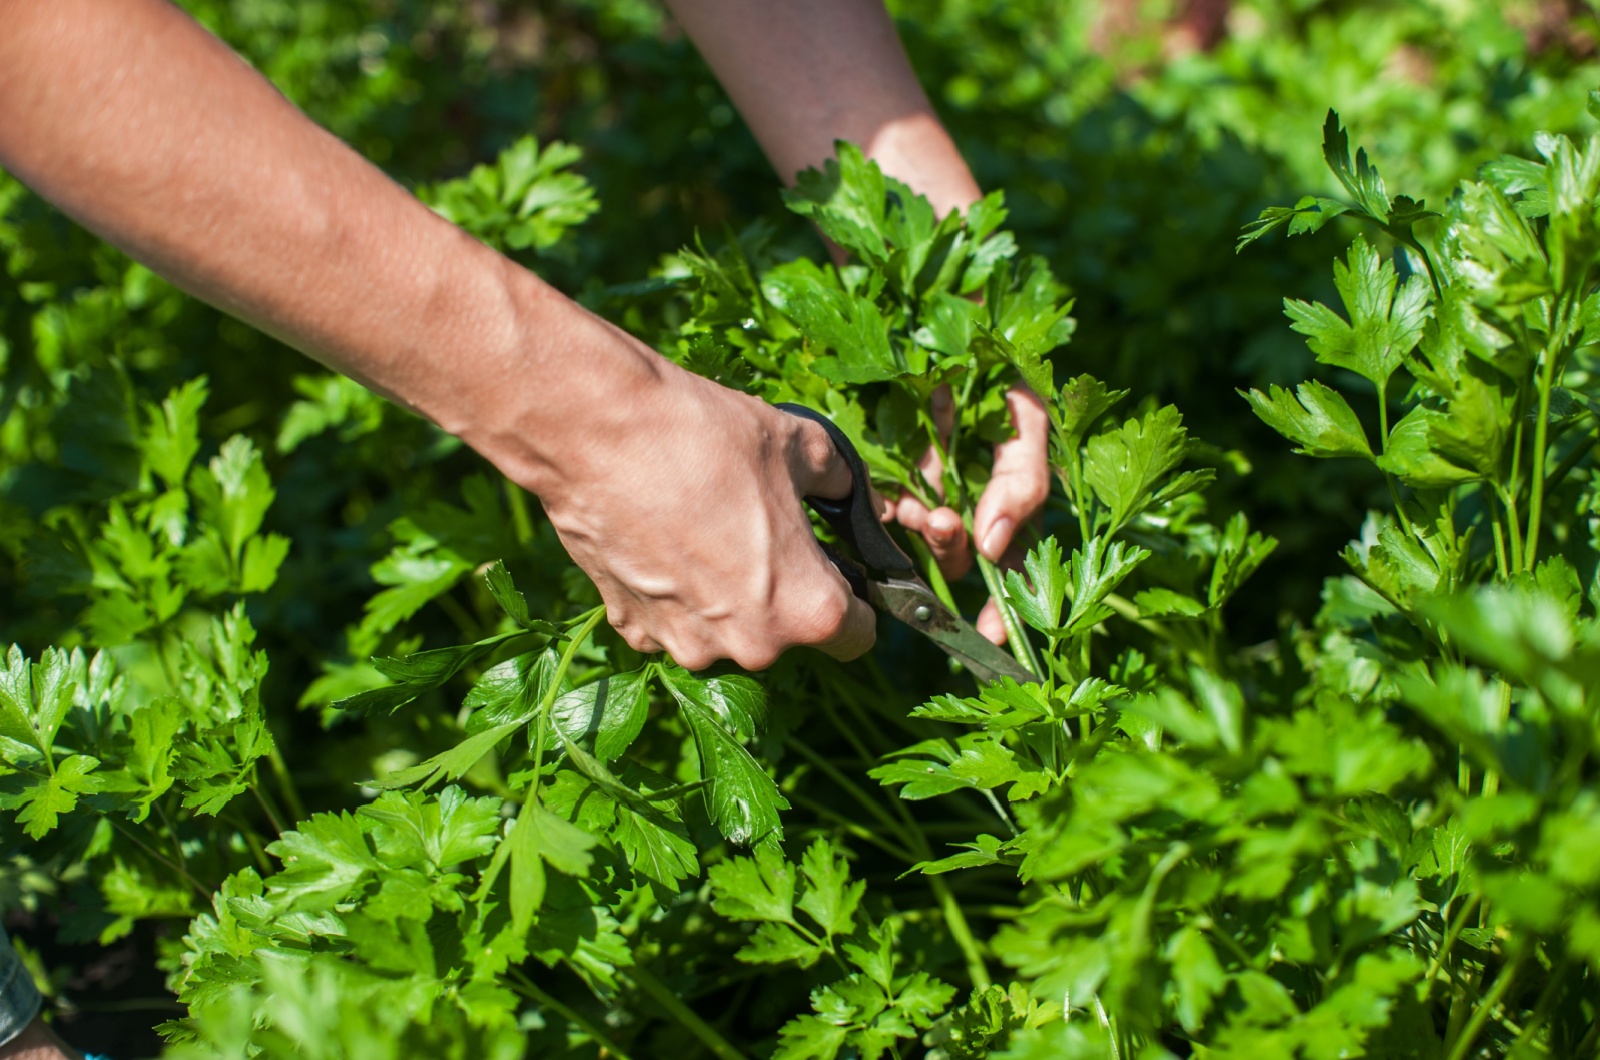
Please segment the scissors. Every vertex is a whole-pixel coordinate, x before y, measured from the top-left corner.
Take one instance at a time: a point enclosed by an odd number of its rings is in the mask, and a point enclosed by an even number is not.
[[[776,408],[819,424],[829,435],[837,452],[850,468],[853,492],[839,501],[806,495],[805,502],[827,522],[840,540],[861,558],[858,562],[823,543],[823,550],[847,581],[857,597],[920,632],[982,681],[991,682],[1007,676],[1020,683],[1039,683],[1039,679],[943,603],[917,573],[913,563],[893,540],[876,514],[870,495],[870,477],[857,450],[842,430],[823,414],[799,404],[779,403]]]

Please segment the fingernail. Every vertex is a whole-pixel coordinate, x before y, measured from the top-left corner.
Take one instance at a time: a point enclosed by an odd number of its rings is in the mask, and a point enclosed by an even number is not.
[[[1013,523],[1011,519],[1006,517],[1001,517],[994,522],[982,541],[981,550],[985,557],[993,561],[998,561],[1009,543],[1013,528]]]
[[[928,538],[933,543],[941,545],[949,544],[954,540],[959,524],[952,525],[952,521],[948,519],[931,519],[928,526]]]

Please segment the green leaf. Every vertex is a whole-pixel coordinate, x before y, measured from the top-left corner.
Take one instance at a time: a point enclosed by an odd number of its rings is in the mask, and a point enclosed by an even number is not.
[[[772,1060],[835,1060],[848,1035],[847,1028],[824,1020],[816,1015],[804,1014],[788,1021],[779,1031],[779,1048],[772,1054]]]
[[[510,868],[510,907],[514,932],[520,936],[526,936],[535,915],[544,901],[547,884],[544,862],[539,849],[539,833],[534,819],[541,811],[537,804],[529,803],[524,805],[505,840],[509,852]]]
[[[780,811],[790,807],[775,783],[742,744],[754,737],[765,725],[765,697],[758,682],[741,674],[698,676],[674,666],[658,668],[667,687],[677,701],[695,739],[702,775],[709,783],[708,808],[717,827],[726,838],[743,846],[768,837],[782,838]]]
[[[813,277],[791,274],[772,300],[794,322],[818,357],[811,369],[835,383],[860,384],[891,380],[908,372],[904,354],[891,342],[889,322],[869,297],[828,285]]]
[[[1175,1010],[1179,1022],[1191,1035],[1199,1032],[1215,1002],[1227,984],[1227,976],[1212,947],[1202,932],[1193,927],[1185,926],[1172,935],[1166,946],[1166,956],[1171,965],[1173,983],[1177,994]]]
[[[16,819],[29,837],[38,840],[57,827],[60,815],[72,812],[76,807],[79,796],[100,790],[101,778],[92,772],[101,764],[97,758],[77,753],[62,760],[50,775],[31,780],[17,793],[0,796],[0,805],[18,810]]]
[[[1342,127],[1337,113],[1330,109],[1326,117],[1324,129],[1323,154],[1326,164],[1355,200],[1358,206],[1374,220],[1381,224],[1389,222],[1390,204],[1382,180],[1375,168],[1370,165],[1364,149],[1358,149],[1353,166],[1351,161],[1348,135]]]
[[[74,700],[75,686],[71,679],[71,660],[68,654],[57,649],[47,648],[36,665],[30,664],[17,645],[11,645],[0,672],[0,735],[38,749],[43,756],[50,757],[56,735]]]
[[[1003,863],[1005,843],[996,837],[980,833],[975,842],[950,844],[964,851],[938,860],[918,862],[905,873],[918,872],[929,875],[941,874],[965,868],[991,866]]]
[[[603,762],[615,760],[632,744],[642,730],[649,711],[648,670],[642,669],[630,673],[610,676],[563,694],[552,705],[553,720],[568,737],[574,740],[591,740],[595,755]]]
[[[1293,329],[1307,337],[1308,345],[1319,362],[1347,369],[1361,375],[1383,391],[1390,377],[1420,340],[1432,310],[1427,280],[1413,274],[1397,287],[1394,266],[1381,258],[1365,239],[1358,237],[1351,247],[1346,262],[1334,262],[1334,281],[1350,319],[1348,323],[1325,305],[1286,299],[1285,311],[1293,322]]]
[[[1304,196],[1292,207],[1270,207],[1262,211],[1256,220],[1245,225],[1236,244],[1236,253],[1242,251],[1245,247],[1280,228],[1286,227],[1289,236],[1314,233],[1336,217],[1345,213],[1351,208],[1335,200],[1313,196]]]
[[[850,881],[848,861],[838,854],[826,839],[813,841],[803,857],[801,867],[805,882],[805,891],[797,903],[799,908],[810,915],[828,936],[847,935],[853,930],[855,913],[865,889],[864,881]]]
[[[672,893],[678,893],[680,881],[696,876],[699,870],[697,849],[681,824],[655,816],[646,816],[623,804],[618,811],[616,824],[610,837],[622,853],[631,871]]]
[[[888,248],[886,236],[890,183],[875,162],[866,159],[857,146],[841,142],[836,145],[836,158],[828,159],[820,170],[807,168],[796,176],[794,186],[784,192],[784,199],[790,210],[811,220],[827,237],[872,265],[887,262]]]
[[[164,481],[169,490],[180,489],[200,448],[199,433],[199,414],[208,397],[208,383],[203,375],[189,380],[172,389],[159,406],[149,402],[142,403],[147,422],[140,433],[139,442],[145,465]]]
[[[1060,631],[1050,631],[1053,636],[1072,636],[1086,632],[1114,613],[1103,601],[1150,554],[1147,550],[1118,541],[1107,544],[1107,537],[1096,537],[1089,540],[1082,549],[1074,551],[1071,561],[1070,607],[1065,625]]]
[[[746,943],[735,955],[738,960],[749,963],[796,963],[803,967],[809,967],[826,955],[827,950],[807,940],[785,924],[764,922],[759,924]]]
[[[1059,542],[1052,536],[1045,539],[1027,553],[1024,562],[1026,580],[1014,570],[1006,573],[1006,599],[1029,625],[1042,632],[1051,633],[1058,628],[1069,576],[1068,565],[1063,563]]]
[[[500,830],[500,799],[492,797],[470,798],[458,787],[451,784],[434,796],[412,791],[383,793],[373,802],[358,809],[358,817],[376,822],[372,831],[379,855],[387,865],[430,865],[436,870],[446,870],[460,863],[492,853]]]
[[[1128,390],[1111,391],[1099,380],[1085,374],[1077,377],[1064,384],[1053,400],[1049,402],[1049,409],[1060,447],[1067,451],[1076,452],[1085,436],[1089,434],[1103,415],[1128,395]]]
[[[1424,489],[1445,489],[1479,479],[1482,473],[1447,460],[1436,448],[1433,438],[1437,429],[1445,428],[1443,414],[1419,404],[1392,427],[1385,451],[1377,460],[1377,465],[1415,488]]]
[[[796,882],[794,867],[784,859],[780,851],[769,846],[759,846],[751,857],[739,856],[710,868],[708,878],[712,892],[712,903],[717,912],[731,920],[789,923],[793,921],[794,897]]]
[[[411,767],[393,772],[367,783],[371,786],[383,789],[410,787],[426,788],[441,779],[454,780],[465,774],[499,743],[527,723],[524,719],[518,719],[498,725],[465,738],[453,747]]]
[[[1248,520],[1243,512],[1237,512],[1229,519],[1221,536],[1209,586],[1208,601],[1211,608],[1219,608],[1234,595],[1243,584],[1276,549],[1279,542],[1258,532],[1250,532]]]
[[[310,910],[327,909],[346,899],[370,874],[382,874],[385,866],[375,857],[357,817],[348,813],[324,813],[315,815],[267,846],[266,851],[283,860],[283,868],[267,880],[267,887],[277,907],[288,910]]]
[[[492,595],[504,612],[518,625],[525,629],[532,628],[527,602],[523,594],[516,589],[513,581],[502,560],[497,560],[485,571],[485,578]]]
[[[440,687],[458,672],[516,638],[530,634],[531,630],[520,629],[498,634],[470,644],[447,647],[413,654],[402,659],[377,657],[372,660],[375,667],[394,684],[364,691],[335,703],[334,708],[360,713],[392,712],[428,692]]]
[[[1129,420],[1119,429],[1090,437],[1083,473],[1087,482],[1110,513],[1109,532],[1113,533],[1153,502],[1152,495],[1161,479],[1177,467],[1187,453],[1188,441],[1181,415],[1174,406],[1163,406],[1138,419]]]
[[[1335,457],[1348,456],[1372,458],[1372,452],[1360,422],[1342,395],[1315,381],[1299,384],[1296,393],[1274,385],[1269,388],[1270,396],[1258,390],[1240,391],[1261,419],[1298,446],[1296,452],[1316,457]]]

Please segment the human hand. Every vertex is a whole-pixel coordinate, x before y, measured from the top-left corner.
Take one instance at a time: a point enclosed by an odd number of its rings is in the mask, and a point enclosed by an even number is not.
[[[1007,401],[1016,434],[995,446],[993,475],[973,512],[973,538],[982,557],[1004,566],[1021,566],[1011,547],[1017,528],[1035,519],[1044,505],[1050,487],[1048,458],[1049,416],[1042,399],[1020,383],[1008,392]],[[887,517],[922,535],[945,576],[954,579],[965,575],[973,563],[969,537],[960,514],[948,505],[931,509],[908,492],[888,504]],[[981,611],[976,624],[981,633],[996,644],[1005,644],[1006,634],[996,601],[992,597]],[[932,411],[936,427],[947,438],[953,425],[955,411],[949,387],[942,387],[933,396]],[[930,448],[917,465],[933,491],[942,497],[943,468],[937,449]]]
[[[595,582],[607,607],[608,620],[636,650],[665,651],[691,671],[725,658],[748,670],[765,669],[788,647],[811,645],[842,659],[854,658],[873,646],[876,618],[821,552],[802,504],[803,496],[843,497],[851,488],[850,473],[821,427],[676,367],[618,329],[593,319],[587,341],[622,344],[653,367],[648,378],[608,395],[586,412],[535,489],[569,554]],[[592,362],[608,360],[603,350]]]
[[[22,1033],[0,1046],[0,1060],[82,1060],[82,1055],[62,1041],[41,1018],[35,1017]]]

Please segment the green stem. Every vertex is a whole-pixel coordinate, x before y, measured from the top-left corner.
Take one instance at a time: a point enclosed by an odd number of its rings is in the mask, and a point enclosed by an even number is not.
[[[952,612],[960,613],[947,582],[928,545],[921,534],[909,533],[908,537],[924,572],[929,586],[941,602]]]
[[[823,802],[795,792],[788,792],[787,797],[838,827],[856,839],[877,847],[904,864],[910,865],[922,860],[905,848],[827,806]]]
[[[1512,985],[1521,963],[1520,954],[1500,972],[1490,989],[1472,1013],[1461,1033],[1451,1047],[1446,1060],[1464,1060],[1469,1054],[1473,1043],[1492,1013],[1498,1006]]]
[[[848,793],[866,810],[903,839],[909,839],[903,834],[901,825],[875,800],[830,762],[803,741],[791,736],[788,743],[804,758]],[[916,846],[908,841],[908,846]]]
[[[1548,981],[1536,1003],[1533,1013],[1528,1022],[1523,1025],[1518,1044],[1524,1039],[1531,1039],[1544,1023],[1559,994],[1560,987],[1564,985],[1565,976],[1571,964],[1571,957],[1566,957],[1551,970]],[[1547,1049],[1530,1041],[1530,1044],[1544,1052],[1549,1053]]]
[[[624,969],[624,974],[684,1028],[710,1050],[720,1060],[747,1060],[746,1056],[643,967],[637,965]]]
[[[1480,895],[1473,895],[1460,910],[1452,923],[1448,926],[1439,950],[1432,959],[1424,977],[1425,983],[1431,983],[1443,966],[1450,951],[1460,934],[1466,927],[1480,900]]]
[[[502,480],[516,538],[519,544],[528,545],[532,543],[534,536],[533,525],[525,493],[520,486],[508,478]]]
[[[1510,684],[1504,680],[1497,678],[1501,693],[1498,708],[1499,731],[1503,732],[1509,719],[1512,692]],[[1499,782],[1499,776],[1496,769],[1486,769],[1483,782],[1483,796],[1492,796],[1498,794]]]
[[[1558,351],[1547,346],[1541,367],[1539,383],[1539,408],[1535,428],[1529,523],[1526,545],[1526,561],[1523,569],[1531,571],[1537,560],[1544,494],[1546,485],[1545,471],[1547,458],[1549,408]]]
[[[280,836],[287,830],[280,815],[257,779],[247,785],[268,819],[270,825],[275,833]]]
[[[1023,625],[1005,596],[1004,584],[997,567],[980,553],[976,558],[980,571],[1000,614],[1013,655],[1028,671],[1036,676],[1043,676],[1044,671],[1031,643],[1027,638]]]
[[[133,832],[110,817],[106,817],[114,829],[158,861],[174,871],[192,887],[200,898],[202,908],[206,907],[212,899],[212,891],[199,883],[190,873],[142,840]]]
[[[531,979],[518,969],[512,968],[509,973],[513,989],[538,1004],[556,1013],[585,1032],[601,1049],[602,1053],[617,1060],[631,1060],[627,1053],[613,1042],[587,1019],[565,1004],[538,987]]]
[[[940,876],[930,876],[928,881],[952,938],[961,949],[968,974],[974,988],[984,989],[993,984],[983,956],[981,945],[972,930],[961,905],[952,892],[947,881]]]
[[[1387,378],[1378,384],[1378,409],[1380,421],[1380,455],[1386,455],[1389,432],[1386,391],[1387,387]],[[1397,517],[1408,535],[1415,533],[1404,510],[1394,477],[1388,470],[1383,471],[1385,479]]]
[[[527,800],[536,802],[541,780],[543,754],[548,734],[550,710],[561,689],[562,684],[574,656],[593,630],[605,616],[606,612],[603,605],[592,610],[571,637],[563,651],[537,711],[538,725],[536,732],[533,775]]]
[[[1593,451],[1593,441],[1576,444],[1572,450],[1547,477],[1546,484],[1546,491],[1555,489],[1582,460]]]
[[[269,764],[289,812],[295,821],[305,820],[307,814],[298,792],[294,779],[277,744],[274,740],[268,753]]]
[[[1510,569],[1507,560],[1504,524],[1500,509],[1496,507],[1497,499],[1495,495],[1486,495],[1487,506],[1490,513],[1498,575],[1502,581],[1508,580]]]

